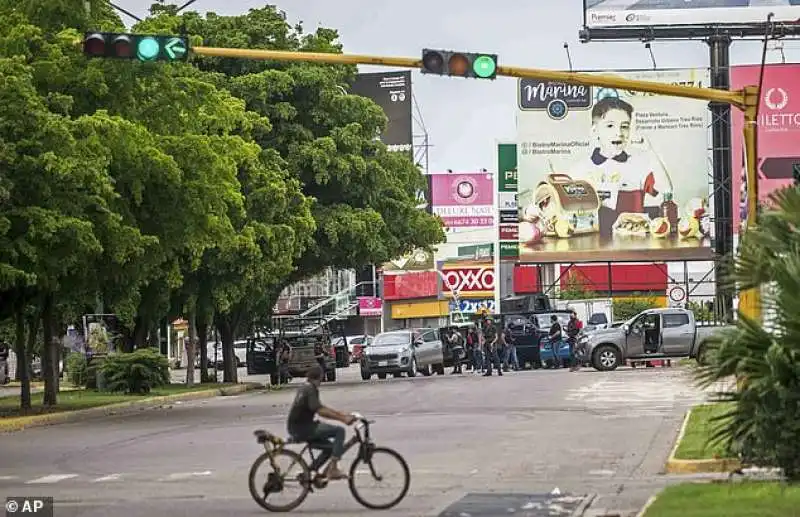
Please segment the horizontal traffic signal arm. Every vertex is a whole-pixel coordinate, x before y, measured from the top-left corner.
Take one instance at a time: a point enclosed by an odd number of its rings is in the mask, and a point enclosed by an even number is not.
[[[678,85],[649,81],[634,80],[610,75],[600,75],[506,66],[497,65],[496,76],[524,78],[619,89],[730,104],[740,109],[755,107],[758,99],[757,86],[750,86],[738,91],[731,91]],[[345,54],[298,52],[266,50],[208,47],[192,47],[192,53],[201,56],[261,60],[305,62],[340,65],[372,65],[419,69],[423,66],[422,59],[418,58]]]

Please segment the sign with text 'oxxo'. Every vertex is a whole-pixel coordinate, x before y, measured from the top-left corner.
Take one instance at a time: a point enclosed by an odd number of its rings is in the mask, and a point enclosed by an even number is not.
[[[494,296],[495,282],[494,263],[461,264],[445,264],[442,268],[443,293],[446,298],[452,298],[454,290],[460,298],[485,298]]]

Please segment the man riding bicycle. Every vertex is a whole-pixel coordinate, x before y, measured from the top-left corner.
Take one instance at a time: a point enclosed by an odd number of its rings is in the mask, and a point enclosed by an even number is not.
[[[316,416],[339,421],[349,426],[356,421],[355,417],[322,405],[319,395],[319,387],[322,381],[323,371],[321,367],[315,365],[307,372],[307,383],[299,388],[289,413],[287,424],[288,433],[295,441],[310,442],[314,443],[327,442],[331,443],[331,448],[318,456],[310,467],[312,471],[322,466],[330,456],[330,461],[326,470],[323,475],[330,480],[346,479],[347,475],[339,470],[338,463],[344,453],[345,428],[317,421]]]

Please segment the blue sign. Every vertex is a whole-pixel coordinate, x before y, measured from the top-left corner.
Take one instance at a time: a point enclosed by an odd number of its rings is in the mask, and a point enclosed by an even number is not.
[[[488,309],[491,313],[495,313],[495,300],[461,300],[457,305],[455,301],[451,301],[450,306],[450,311],[453,312],[459,312],[458,311],[469,314],[477,314],[482,309]]]

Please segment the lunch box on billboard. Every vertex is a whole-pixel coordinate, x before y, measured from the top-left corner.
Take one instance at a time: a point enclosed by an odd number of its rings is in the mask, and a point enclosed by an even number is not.
[[[565,237],[564,232],[556,231],[566,223],[569,227],[568,235],[593,233],[599,231],[598,215],[601,204],[597,191],[589,182],[581,180],[573,180],[569,175],[556,173],[547,175],[547,180],[540,183],[536,188],[534,194],[534,202],[543,220],[547,222],[545,229],[545,236]]]

